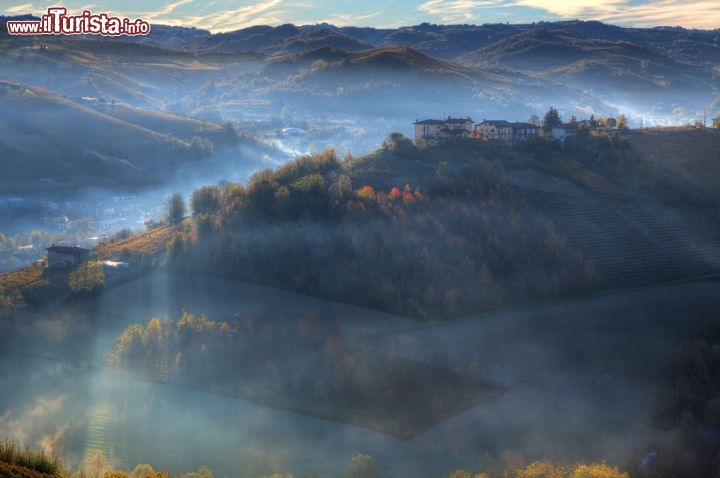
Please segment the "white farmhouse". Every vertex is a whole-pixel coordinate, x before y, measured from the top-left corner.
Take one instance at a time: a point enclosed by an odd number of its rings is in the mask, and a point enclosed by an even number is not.
[[[422,140],[426,141],[431,145],[435,145],[444,140],[456,138],[470,138],[473,134],[473,121],[469,118],[454,118],[449,116],[444,120],[440,120],[428,119],[415,122],[415,142]]]
[[[510,142],[512,135],[512,127],[511,123],[505,120],[484,120],[478,124],[476,129],[481,139],[488,140],[502,140]]]
[[[478,138],[486,140],[500,140],[512,143],[525,140],[532,137],[537,137],[539,134],[539,127],[533,124],[517,122],[512,123],[505,120],[484,120],[476,126],[476,134]]]
[[[573,135],[577,133],[579,126],[577,123],[566,123],[568,124],[563,124],[553,127],[551,133],[553,138],[558,140],[562,142],[568,137]]]

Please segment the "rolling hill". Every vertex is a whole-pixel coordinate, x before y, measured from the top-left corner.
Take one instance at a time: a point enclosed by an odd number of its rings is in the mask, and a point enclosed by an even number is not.
[[[522,119],[529,117],[533,111],[529,106],[536,95],[543,94],[547,99],[556,98],[560,104],[563,95],[571,94],[562,86],[547,87],[549,82],[534,79],[518,73],[513,74],[493,68],[475,68],[436,58],[408,47],[396,45],[353,52],[330,48],[323,48],[301,53],[271,56],[257,75],[248,75],[235,81],[216,84],[215,94],[247,102],[251,98],[272,105],[286,105],[293,111],[301,111],[306,116],[326,125],[329,119],[346,118],[361,128],[368,128],[376,118],[386,118],[391,122],[380,134],[379,140],[393,130],[404,131],[414,119],[450,112],[482,118],[498,116],[509,110]],[[530,83],[535,85],[531,91],[527,87]]]
[[[645,46],[624,40],[588,39],[572,31],[552,30],[537,28],[507,38],[464,55],[457,60],[461,63],[478,67],[491,65],[509,68],[546,78],[601,90],[613,89],[625,93],[645,93],[649,91],[679,93],[695,91],[711,83],[711,74],[699,67],[682,64]]]
[[[274,28],[270,27],[253,27],[235,32],[217,34],[189,46],[191,50],[205,53],[210,52],[217,52],[234,54],[251,52],[272,55],[302,52],[325,47],[330,47],[350,51],[355,51],[372,48],[372,44],[330,28],[308,29],[302,29],[289,24]]]
[[[229,75],[236,75],[257,69],[261,62],[257,55],[207,55],[199,56],[191,52],[167,49],[143,44],[100,38],[84,37],[11,37],[0,35],[0,78],[27,84],[41,86],[60,94],[75,97],[83,96],[112,98],[139,107],[156,109],[172,105],[183,99],[187,91],[200,89],[205,82]]]
[[[238,139],[232,131],[215,123],[156,112],[149,112],[121,104],[101,103],[94,100],[73,99],[50,92],[44,89],[7,81],[0,81],[0,147],[4,152],[4,173],[2,177],[2,189],[9,191],[37,190],[39,180],[46,192],[85,187],[104,187],[127,189],[137,189],[154,184],[160,184],[167,175],[179,167],[211,156],[215,148],[222,149],[238,145]]]
[[[509,81],[507,78],[455,63],[438,59],[411,48],[399,45],[387,47],[366,49],[356,52],[350,52],[340,49],[327,47],[295,54],[273,56],[268,59],[261,73],[273,75],[277,72],[297,74],[303,69],[312,69],[311,73],[332,72],[349,74],[348,80],[357,82],[366,80],[364,75],[370,73],[389,76],[403,74],[426,75],[432,77],[444,76],[471,81],[483,78],[499,81]],[[354,80],[351,75],[358,75]]]

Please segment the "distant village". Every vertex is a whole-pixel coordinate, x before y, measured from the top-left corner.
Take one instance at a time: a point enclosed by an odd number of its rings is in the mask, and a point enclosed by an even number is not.
[[[88,247],[123,229],[134,230],[142,228],[154,217],[160,217],[163,213],[163,207],[157,197],[130,195],[115,195],[102,198],[88,198],[71,201],[60,201],[22,196],[0,196],[0,210],[6,215],[22,218],[35,229],[42,231],[42,236],[49,243],[51,239],[64,243],[77,244]],[[0,237],[5,236],[5,242],[0,241],[0,273],[16,269],[39,259],[48,249],[43,249],[42,242],[31,243],[27,234],[23,234],[23,242],[13,242],[13,231],[0,231]],[[60,263],[75,264],[82,262],[83,255],[77,255],[75,250],[72,255],[78,256],[71,260],[67,257],[58,260],[54,257],[49,265],[57,268]],[[62,253],[67,251],[54,250]]]
[[[33,207],[44,211],[37,216],[37,223],[47,230],[62,231],[81,230],[94,231],[101,235],[111,233],[124,228],[135,228],[143,224],[156,208],[147,200],[139,201],[136,195],[115,195],[102,200],[84,200],[59,202],[48,200],[39,200],[31,205],[32,199],[21,197],[0,197],[0,206],[7,205],[13,203],[18,206],[24,205],[29,208]]]
[[[66,231],[81,228],[95,231],[101,234],[117,231],[125,227],[135,227],[139,222],[138,218],[146,213],[137,206],[136,195],[127,196],[114,196],[105,203],[87,203],[66,201],[62,204],[50,201],[46,202],[47,207],[46,212],[42,217],[42,225],[51,230]],[[75,215],[81,214],[79,218],[71,220],[65,212]]]

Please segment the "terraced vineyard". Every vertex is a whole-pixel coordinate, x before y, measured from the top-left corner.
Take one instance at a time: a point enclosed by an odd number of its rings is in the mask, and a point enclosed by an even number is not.
[[[97,249],[99,259],[116,258],[121,255],[126,251],[132,251],[133,253],[154,255],[163,251],[175,231],[184,226],[188,226],[192,223],[191,219],[187,218],[181,224],[169,226],[160,227],[144,233],[134,235],[125,239],[112,243],[101,243]]]
[[[44,271],[43,267],[35,266],[27,267],[18,270],[0,274],[0,289],[4,289],[8,290],[25,287],[26,288],[31,288],[39,286],[47,285],[47,280],[44,276]]]
[[[711,129],[662,129],[637,132],[630,136],[630,143],[647,158],[653,161],[659,166],[660,170],[682,180],[702,193],[716,200],[720,200],[720,131]]]
[[[46,303],[54,298],[65,296],[69,291],[67,285],[67,271],[63,269],[48,269],[38,265],[32,265],[27,267],[0,275],[0,292],[18,290],[22,295],[24,302],[36,304],[41,303]]]
[[[559,194],[535,191],[527,196],[528,200],[555,222],[559,230],[594,263],[606,286],[616,288],[679,280],[720,274],[720,206],[710,207],[674,207],[634,201],[616,201],[591,197],[571,197]]]

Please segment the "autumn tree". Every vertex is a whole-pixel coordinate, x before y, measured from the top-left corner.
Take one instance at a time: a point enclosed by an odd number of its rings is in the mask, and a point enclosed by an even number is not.
[[[373,187],[369,185],[365,185],[358,189],[357,194],[356,192],[358,198],[368,202],[374,202],[376,199],[376,195],[375,191]]]
[[[82,471],[82,476],[89,478],[104,478],[105,472],[112,472],[112,469],[108,463],[107,460],[102,452],[98,452],[86,463],[84,468]]]
[[[449,478],[472,478],[472,477],[471,473],[463,469],[457,469],[451,473],[448,477]]]
[[[196,471],[183,474],[178,478],[213,478],[213,473],[211,469],[205,466],[204,466]]]
[[[515,475],[518,478],[565,478],[567,475],[567,471],[566,467],[561,466],[546,460],[541,461],[535,461],[522,469],[517,471]]]
[[[485,473],[472,474],[463,469],[457,469],[447,477],[450,478],[489,478],[489,476]]]
[[[120,470],[114,470],[110,471],[106,471],[103,476],[103,478],[132,478],[127,475],[124,471]]]
[[[583,464],[575,465],[570,475],[570,478],[629,478],[629,474],[621,470],[614,466],[609,465],[605,463],[595,463],[593,464]]]
[[[104,273],[101,265],[93,262],[87,262],[82,264],[68,276],[68,284],[71,290],[77,294],[83,294],[95,292],[104,286]]]
[[[328,202],[328,189],[321,174],[315,173],[300,177],[289,185],[289,208],[294,218],[303,214],[309,214],[315,217],[322,217],[325,215]]]
[[[145,478],[150,476],[154,476],[156,472],[151,465],[147,464],[138,464],[129,475],[129,478]]]
[[[411,139],[408,138],[402,134],[397,132],[394,132],[389,135],[383,143],[383,148],[400,156],[411,157],[417,153],[417,150]]]
[[[214,228],[213,216],[203,214],[195,219],[195,224],[197,233],[199,238],[205,238],[209,237],[212,233]]]
[[[346,175],[340,175],[336,181],[331,186],[329,191],[331,199],[337,204],[343,204],[353,196],[353,187],[351,178]]]
[[[628,119],[626,115],[622,114],[618,116],[616,125],[619,130],[623,131],[627,131],[628,129]]]
[[[219,187],[215,186],[205,186],[194,191],[190,198],[190,208],[194,217],[204,214],[216,213],[221,207],[221,192]]]
[[[179,193],[173,193],[168,200],[166,206],[166,211],[167,219],[169,224],[176,224],[182,221],[185,214],[185,204],[182,195]]]
[[[257,172],[252,175],[248,186],[246,189],[244,209],[253,214],[267,216],[267,214],[275,205],[275,195],[277,190],[277,186],[273,171],[269,169],[265,169]]]
[[[185,247],[183,236],[179,232],[175,232],[175,233],[170,240],[166,245],[168,254],[171,259],[176,260],[180,259],[183,255]]]
[[[604,129],[612,131],[613,128],[617,125],[617,121],[615,118],[611,117],[601,117],[598,121],[599,125]]]

